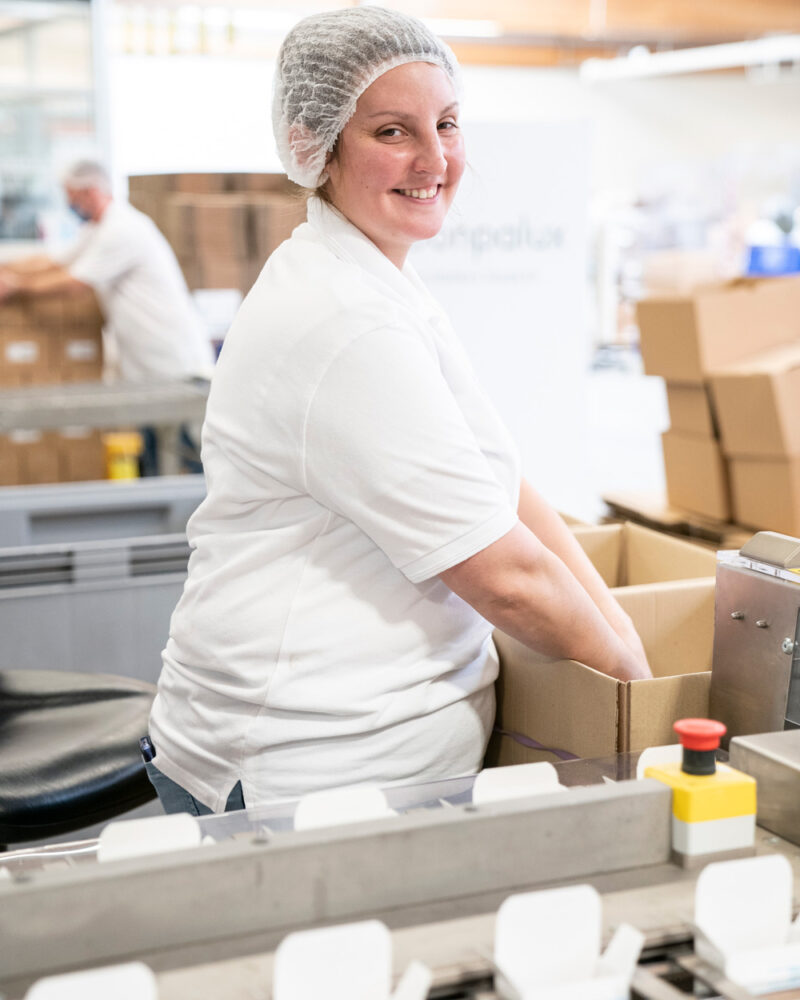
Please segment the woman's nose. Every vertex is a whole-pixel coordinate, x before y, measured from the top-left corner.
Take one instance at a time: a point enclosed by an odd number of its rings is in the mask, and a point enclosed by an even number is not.
[[[421,136],[418,146],[415,161],[415,167],[418,172],[439,175],[443,174],[447,167],[447,160],[444,154],[438,129],[433,134]]]

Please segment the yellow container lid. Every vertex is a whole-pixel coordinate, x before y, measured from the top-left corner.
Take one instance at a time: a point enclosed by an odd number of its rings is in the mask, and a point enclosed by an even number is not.
[[[143,449],[143,442],[142,435],[136,431],[120,431],[116,432],[107,432],[102,435],[107,456],[112,457],[124,455],[137,456],[141,454]]]

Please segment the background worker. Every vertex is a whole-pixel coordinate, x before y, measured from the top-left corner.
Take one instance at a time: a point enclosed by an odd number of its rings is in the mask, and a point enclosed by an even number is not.
[[[171,247],[151,219],[128,204],[112,197],[109,175],[101,164],[89,160],[75,163],[62,179],[68,205],[84,223],[75,244],[61,255],[31,257],[0,266],[0,301],[16,294],[26,296],[65,295],[91,288],[96,294],[105,317],[106,342],[118,377],[125,382],[138,382],[210,377],[214,362],[211,344]],[[145,460],[145,472],[152,471]],[[152,450],[153,440],[145,442]]]

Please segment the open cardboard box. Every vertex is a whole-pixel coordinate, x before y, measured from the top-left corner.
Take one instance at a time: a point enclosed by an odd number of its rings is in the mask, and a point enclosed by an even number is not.
[[[713,643],[715,582],[709,578],[629,587],[615,593],[621,605],[630,614],[641,637],[654,675],[652,679],[621,682],[573,660],[554,660],[544,657],[497,630],[494,635],[502,666],[496,687],[497,705],[496,727],[486,758],[487,767],[563,759],[565,754],[581,757],[598,757],[676,742],[672,724],[682,717],[707,717]],[[523,744],[515,736],[537,743],[540,749]]]
[[[573,527],[572,532],[608,586],[613,588],[703,577],[714,577],[716,572],[716,556],[712,550],[630,522],[620,524],[610,524],[595,526]]]

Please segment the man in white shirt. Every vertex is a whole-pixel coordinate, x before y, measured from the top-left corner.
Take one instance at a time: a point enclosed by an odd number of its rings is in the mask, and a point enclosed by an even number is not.
[[[25,296],[66,295],[89,287],[95,291],[106,319],[106,333],[120,377],[125,383],[197,377],[209,378],[213,367],[213,350],[171,247],[151,219],[129,205],[112,198],[108,174],[100,164],[84,160],[74,165],[64,177],[64,189],[70,207],[85,222],[75,246],[59,257],[36,256],[0,267],[0,302],[17,293]]]

